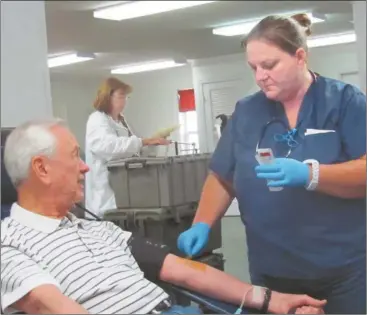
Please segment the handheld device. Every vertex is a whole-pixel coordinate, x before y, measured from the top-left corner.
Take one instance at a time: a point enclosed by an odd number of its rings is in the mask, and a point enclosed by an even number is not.
[[[262,165],[266,164],[270,164],[273,162],[274,158],[274,156],[272,150],[269,148],[261,148],[263,149],[258,148],[256,151],[256,153],[255,157],[259,164]],[[284,188],[282,187],[269,187],[269,190],[272,191],[280,191]],[[266,182],[270,182],[269,180]]]

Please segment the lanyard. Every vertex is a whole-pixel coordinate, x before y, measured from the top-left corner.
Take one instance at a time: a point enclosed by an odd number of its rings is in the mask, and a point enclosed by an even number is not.
[[[110,122],[111,120],[112,128],[113,128],[116,135],[116,136],[120,137],[120,135],[118,131],[119,128],[123,127],[127,130],[128,134],[128,137],[130,137],[133,135],[127,123],[126,122],[125,118],[122,116],[120,116],[120,118],[118,122],[112,119],[113,118],[109,116]]]
[[[122,116],[121,117],[121,121],[122,125],[126,128],[128,132],[128,136],[130,137],[132,136],[132,132],[131,132],[129,127],[126,122],[125,118]]]

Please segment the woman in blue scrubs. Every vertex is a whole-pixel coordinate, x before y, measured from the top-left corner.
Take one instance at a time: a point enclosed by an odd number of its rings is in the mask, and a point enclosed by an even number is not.
[[[304,293],[320,299],[327,299],[326,313],[366,313],[366,96],[354,86],[312,73],[307,66],[308,49],[306,37],[309,33],[310,22],[305,14],[289,18],[270,16],[262,20],[248,35],[244,42],[248,63],[252,69],[261,91],[238,101],[236,108],[221,137],[211,162],[211,173],[207,179],[192,227],[180,235],[177,246],[187,255],[194,256],[207,244],[211,226],[223,216],[234,197],[238,200],[242,220],[246,228],[250,273],[253,284],[288,293]],[[259,165],[255,157],[256,149],[270,148],[276,158],[268,165]],[[283,187],[281,191],[269,191],[275,187]]]

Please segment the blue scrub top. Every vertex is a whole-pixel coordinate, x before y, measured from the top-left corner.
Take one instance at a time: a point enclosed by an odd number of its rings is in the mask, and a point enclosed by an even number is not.
[[[233,182],[239,205],[242,220],[246,228],[250,273],[292,278],[307,279],[331,276],[366,259],[366,199],[344,199],[316,192],[308,192],[304,187],[294,188],[285,187],[281,192],[270,192],[264,180],[257,178],[254,168],[257,164],[255,157],[255,149],[264,125],[274,118],[282,119],[288,124],[283,108],[280,104],[270,100],[261,91],[239,101],[234,112],[219,141],[210,165],[211,170],[222,178]],[[308,159],[316,159],[322,164],[341,163],[361,157],[366,154],[366,96],[354,86],[332,79],[318,76],[305,95],[298,118],[298,134],[295,138],[299,145],[293,149],[289,157],[301,161]],[[266,129],[261,148],[271,147],[276,157],[283,157],[288,151],[288,145],[274,141],[274,134],[286,132],[285,127],[278,123],[272,123]],[[326,130],[330,132],[305,135],[307,129]]]

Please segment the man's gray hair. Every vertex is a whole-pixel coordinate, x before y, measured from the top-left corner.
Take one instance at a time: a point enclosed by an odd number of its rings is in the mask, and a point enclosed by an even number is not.
[[[12,182],[15,187],[19,186],[21,182],[27,179],[29,174],[32,158],[38,155],[50,157],[54,154],[57,146],[57,139],[50,129],[56,126],[67,126],[63,120],[55,118],[56,119],[40,120],[35,120],[27,122],[15,128],[9,135],[6,140],[4,151],[4,165]]]

